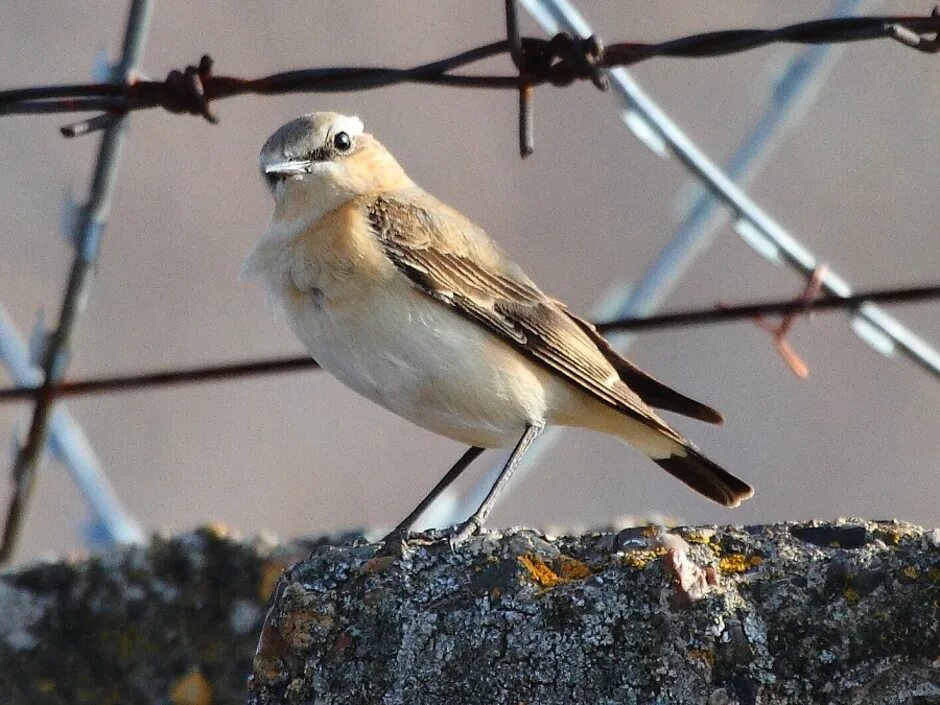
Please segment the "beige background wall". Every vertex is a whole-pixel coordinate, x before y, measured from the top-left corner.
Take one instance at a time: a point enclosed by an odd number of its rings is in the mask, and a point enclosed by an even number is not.
[[[221,125],[152,111],[134,116],[97,280],[75,340],[73,377],[300,352],[300,346],[266,309],[259,288],[236,279],[243,256],[266,224],[271,204],[255,168],[257,150],[271,131],[299,113],[328,108],[360,115],[419,182],[478,221],[550,292],[585,312],[614,278],[638,278],[677,225],[676,195],[689,181],[680,167],[652,156],[620,124],[609,98],[586,85],[537,94],[537,152],[523,163],[516,154],[514,95],[407,86],[360,94],[232,99],[215,105]],[[808,381],[797,381],[776,356],[767,337],[747,323],[647,335],[633,349],[632,358],[666,381],[719,407],[729,419],[724,428],[678,423],[717,459],[756,485],[757,496],[733,514],[706,503],[613,439],[571,431],[496,511],[492,524],[594,523],[655,509],[691,522],[754,522],[848,515],[901,518],[939,525],[940,384],[915,367],[882,359],[858,341],[838,314],[799,323],[791,339],[813,371]],[[248,533],[266,529],[287,534],[398,521],[462,450],[363,401],[320,372],[254,380],[86,399],[70,402],[128,505],[147,527],[176,531],[217,519]],[[860,288],[936,280],[939,270],[940,98],[937,59],[879,41],[849,48],[800,126],[787,136],[750,191],[770,212]],[[154,76],[211,52],[219,73],[251,75],[298,67],[340,64],[411,65],[502,36],[501,3],[310,3],[190,3],[158,2],[143,67]],[[67,117],[0,119],[0,213],[0,299],[26,329],[40,304],[54,318],[70,255],[57,231],[62,188],[83,195],[97,139],[63,140],[56,129]],[[784,46],[707,61],[659,60],[636,68],[636,77],[709,154],[723,160],[762,109],[767,79],[796,49]],[[117,49],[125,15],[124,2],[15,3],[0,10],[0,57],[3,86],[86,80],[97,49]],[[827,2],[581,2],[582,10],[607,39],[657,39],[730,26],[775,25],[824,15]],[[801,282],[757,257],[726,227],[668,303],[671,308],[795,294]],[[76,527],[85,512],[61,468],[50,461],[42,471],[19,558],[80,547]],[[940,344],[940,304],[897,309],[903,319]],[[24,422],[28,407],[0,407],[0,430]],[[923,2],[890,2],[884,11],[925,13]]]

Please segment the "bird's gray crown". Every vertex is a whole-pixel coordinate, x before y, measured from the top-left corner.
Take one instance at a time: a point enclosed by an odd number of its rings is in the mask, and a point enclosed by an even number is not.
[[[280,127],[265,143],[261,151],[259,165],[262,171],[270,165],[288,161],[308,159],[330,145],[335,135],[345,131],[352,139],[363,133],[363,123],[356,117],[330,112],[318,112],[301,116]]]

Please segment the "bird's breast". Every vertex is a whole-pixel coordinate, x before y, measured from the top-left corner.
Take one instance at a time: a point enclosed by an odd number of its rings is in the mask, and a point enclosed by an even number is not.
[[[385,255],[360,212],[350,209],[337,211],[293,240],[283,240],[279,254],[268,257],[269,266],[261,268],[270,296],[285,313],[290,327],[321,366],[349,387],[369,399],[427,429],[466,443],[487,447],[506,446],[516,441],[528,423],[543,422],[555,396],[568,392],[568,386],[555,381],[539,367],[481,327],[416,288]]]
[[[466,320],[414,288],[404,277],[370,289],[360,298],[365,287],[334,301],[325,295],[319,301],[291,299],[289,314],[291,327],[315,359],[344,384],[373,401],[427,429],[466,443],[488,447],[508,445],[516,440],[527,423],[544,420],[547,401],[544,374],[530,362],[474,324]]]

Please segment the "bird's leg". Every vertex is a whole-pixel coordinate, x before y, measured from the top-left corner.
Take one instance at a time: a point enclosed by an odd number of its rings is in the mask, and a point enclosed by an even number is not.
[[[407,516],[387,535],[382,540],[386,549],[401,542],[403,538],[413,525],[442,492],[446,490],[483,451],[481,447],[471,446],[448,471],[427,495],[419,503],[411,513]]]
[[[544,425],[527,425],[526,429],[493,484],[484,500],[473,514],[462,524],[458,526],[450,540],[452,548],[464,542],[482,528],[488,516],[491,512],[498,496],[505,487],[522,458],[532,443],[541,433],[544,429]]]

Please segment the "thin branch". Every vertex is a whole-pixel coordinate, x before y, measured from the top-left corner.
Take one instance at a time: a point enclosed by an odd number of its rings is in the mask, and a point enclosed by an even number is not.
[[[835,310],[851,310],[866,302],[907,303],[940,298],[940,284],[910,288],[873,290],[846,297],[827,296],[810,302],[799,300],[769,301],[716,308],[688,310],[645,317],[620,319],[598,323],[596,328],[603,333],[650,330],[712,324],[753,318],[759,315],[792,315]],[[292,372],[319,368],[317,361],[305,356],[298,356],[216,365],[165,370],[146,373],[93,378],[62,383],[53,390],[55,396],[72,396],[136,390],[226,380],[250,376]],[[14,387],[0,390],[0,403],[27,400],[42,392],[42,387]]]
[[[63,465],[84,499],[94,520],[94,534],[108,543],[144,543],[146,534],[123,505],[105,473],[101,462],[85,433],[64,403],[58,403],[50,414],[48,447]],[[27,341],[0,304],[0,357],[12,378],[22,385],[40,384],[43,376],[31,360]]]

